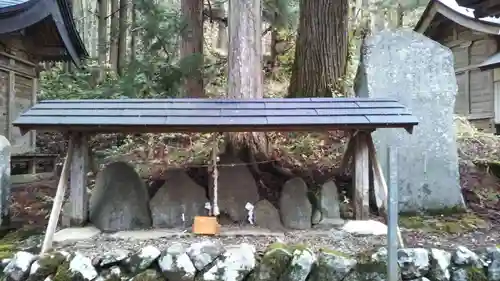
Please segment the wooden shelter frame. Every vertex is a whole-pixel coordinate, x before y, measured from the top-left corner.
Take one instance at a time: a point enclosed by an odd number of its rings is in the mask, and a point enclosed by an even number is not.
[[[245,110],[239,101],[232,101],[241,105],[231,112],[238,114],[231,117],[218,115],[218,121],[209,121],[203,126],[194,122],[190,126],[186,120],[167,129],[167,125],[151,127],[132,125],[127,127],[123,121],[119,127],[116,121],[105,125],[97,125],[82,124],[83,120],[90,119],[100,112],[106,113],[105,109],[98,109],[99,105],[90,106],[91,101],[85,106],[75,107],[68,103],[64,105],[74,116],[65,116],[69,121],[65,124],[60,120],[64,118],[54,116],[65,112],[61,107],[62,101],[42,102],[21,115],[21,117],[13,123],[25,132],[33,129],[65,132],[68,139],[68,148],[59,180],[42,248],[42,254],[52,248],[53,237],[57,226],[66,192],[70,184],[70,216],[73,224],[80,225],[86,222],[88,213],[87,182],[87,172],[89,168],[89,137],[96,133],[105,132],[209,132],[215,133],[255,131],[320,131],[343,130],[348,132],[350,137],[340,167],[340,173],[353,168],[354,206],[355,220],[368,220],[370,192],[378,190],[381,194],[378,204],[379,211],[386,215],[388,189],[372,138],[372,133],[378,128],[404,128],[411,134],[413,126],[418,124],[418,120],[409,113],[395,113],[391,116],[379,114],[372,120],[387,120],[383,122],[348,122],[349,118],[356,118],[361,116],[359,112],[372,112],[394,111],[396,101],[356,98],[358,99],[296,99],[296,104],[283,106],[292,109],[287,119],[297,118],[292,114],[301,110],[295,108],[306,102],[325,107],[326,102],[341,104],[349,102],[356,104],[350,116],[349,110],[344,110],[345,114],[340,115],[328,109],[320,116],[321,110],[315,109],[316,115],[310,118],[329,116],[325,119],[339,120],[328,125],[314,120],[302,121],[302,126],[297,123],[292,124],[249,124],[251,118],[242,114]],[[265,110],[248,109],[256,116],[268,116],[284,114],[285,110],[274,109],[263,113]],[[218,110],[223,112],[231,100],[214,102],[200,100],[192,103],[204,104],[203,102],[221,105]],[[236,125],[220,124],[228,118],[238,119],[238,116],[244,119]],[[360,101],[382,104],[379,108],[365,108]],[[80,123],[71,120],[75,116],[82,117],[86,109],[89,117],[84,117]],[[135,113],[138,118],[149,118],[143,111],[142,115]],[[111,101],[102,101],[101,106],[110,105]],[[187,119],[193,117],[190,112],[183,118]],[[216,168],[216,157],[211,160]],[[403,242],[399,234],[399,243],[402,247]],[[47,108],[53,108],[53,113],[47,112]],[[217,177],[217,169],[211,170]],[[183,102],[173,100],[172,104]],[[167,116],[170,109],[164,109]],[[176,117],[175,113],[171,113],[170,117]],[[370,170],[374,176],[370,180]],[[217,154],[215,146],[213,155]],[[399,105],[398,110],[405,107]],[[394,107],[387,107],[391,103]],[[396,121],[389,121],[392,117]],[[342,107],[335,110],[341,111]],[[48,116],[53,118],[43,119]],[[211,117],[201,116],[206,119]]]

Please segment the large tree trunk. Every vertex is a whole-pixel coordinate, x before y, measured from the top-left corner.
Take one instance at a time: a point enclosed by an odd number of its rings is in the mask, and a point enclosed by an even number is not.
[[[229,3],[229,20],[228,24],[229,34],[228,67],[228,98],[233,99],[256,99],[263,98],[262,48],[261,25],[261,0],[231,0]],[[234,153],[244,147],[250,150],[251,157],[253,157],[268,153],[266,137],[265,134],[259,133],[228,134],[228,150]]]
[[[348,12],[349,6],[347,0],[338,0],[334,1],[328,0],[300,0],[300,15],[296,47],[295,58],[289,90],[289,97],[330,97],[335,90],[343,91],[339,84],[339,78],[341,78],[346,74],[348,43],[347,37],[348,21]]]
[[[117,69],[119,75],[122,75],[127,61],[126,55],[126,51],[127,45],[126,47],[127,37],[127,27],[128,5],[128,0],[120,0],[119,24],[118,48]]]
[[[119,15],[119,0],[111,0],[111,11],[110,34],[110,49],[109,62],[111,66],[111,68],[115,71],[117,71],[118,59],[118,37]]]
[[[202,73],[203,59],[203,0],[182,0],[181,9],[186,24],[185,28],[182,32],[181,53],[181,58],[193,57],[194,59],[191,63],[193,68],[189,72],[189,76],[185,82],[185,90],[188,96],[189,97],[198,98],[205,97]]]

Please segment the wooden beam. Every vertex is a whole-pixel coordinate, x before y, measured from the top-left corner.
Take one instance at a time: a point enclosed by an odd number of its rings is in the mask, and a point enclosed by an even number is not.
[[[47,227],[45,234],[44,240],[42,245],[41,254],[45,253],[52,248],[53,237],[57,226],[64,198],[66,192],[69,175],[70,163],[72,162],[73,150],[73,146],[74,140],[71,136],[68,145],[68,150],[66,158],[64,162],[62,171],[61,176],[58,183],[57,189]]]
[[[349,163],[354,154],[355,147],[355,143],[354,139],[356,135],[357,132],[356,131],[352,133],[351,136],[348,141],[346,149],[344,152],[342,160],[339,168],[341,173],[345,173],[348,168]]]
[[[88,203],[87,182],[88,184],[87,176],[89,165],[89,157],[88,136],[81,133],[73,133],[74,142],[73,155],[71,163],[70,184],[70,214],[68,214],[71,226],[82,226],[87,222],[88,216]]]
[[[377,200],[377,205],[380,213],[384,216],[386,224],[388,223],[387,210],[387,205],[388,191],[388,187],[384,177],[382,168],[377,158],[376,154],[376,150],[371,134],[367,134],[367,142],[369,154],[370,161],[372,165],[374,185],[374,192],[379,191],[382,198],[380,206],[379,203]],[[398,225],[397,229],[398,243],[400,248],[404,248],[404,243],[401,232]],[[377,194],[374,195],[377,196]]]
[[[15,118],[14,114],[15,100],[15,72],[11,71],[9,73],[9,80],[7,96],[7,112],[5,135],[7,138],[11,143],[13,142],[12,137],[12,123],[14,118]],[[11,58],[10,62],[12,65],[13,61]]]
[[[353,185],[355,189],[354,194],[354,198],[355,220],[364,220],[368,219],[369,215],[369,168],[369,155],[367,141],[367,136],[370,135],[363,131],[361,131],[356,134],[355,141],[354,164],[355,168],[354,175],[353,179],[354,183]]]

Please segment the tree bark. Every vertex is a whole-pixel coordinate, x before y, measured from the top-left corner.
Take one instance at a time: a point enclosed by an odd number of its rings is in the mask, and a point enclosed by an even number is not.
[[[110,49],[109,62],[113,70],[117,72],[118,58],[118,38],[119,14],[119,0],[111,0],[111,11],[110,16],[111,14],[110,31]]]
[[[339,78],[342,78],[346,73],[348,45],[347,30],[348,32],[348,12],[349,6],[347,0],[338,0],[334,1],[326,0],[300,0],[300,15],[295,55],[295,58],[289,90],[289,97],[331,97],[334,90],[339,90],[343,91],[339,84]]]
[[[129,61],[131,62],[135,61],[136,54],[136,38],[137,33],[135,29],[136,27],[136,18],[137,14],[136,9],[136,4],[132,4],[131,13],[131,28],[130,35],[131,33],[130,44],[130,56]]]
[[[107,0],[99,0],[99,7],[98,36],[98,60],[101,70],[99,80],[101,82],[104,77],[104,72],[107,56],[107,39],[106,41],[107,35],[107,4],[108,4]]]
[[[231,0],[229,3],[229,19],[228,23],[229,37],[228,64],[228,98],[233,99],[258,99],[263,98],[262,48],[261,25],[261,0]],[[239,134],[229,134],[227,139],[228,149],[234,153],[245,147],[249,149],[250,154],[250,158],[258,157],[263,154],[268,154],[267,140],[265,134],[259,133],[241,133]]]
[[[128,0],[120,0],[119,22],[118,51],[117,66],[118,74],[121,75],[123,74],[123,71],[127,62],[126,52],[127,44],[127,28],[128,6]]]
[[[221,21],[217,21],[217,28],[216,47],[217,49],[227,51],[228,46],[228,42],[227,27],[225,23]],[[225,7],[224,3],[217,2],[214,6],[214,12],[218,18],[223,18],[226,16]]]
[[[203,65],[203,13],[203,0],[182,0],[181,9],[186,24],[185,28],[182,32],[181,53],[181,57],[184,58],[192,57],[194,59],[190,63],[189,77],[186,78],[185,83],[185,90],[188,96],[194,98],[200,98],[205,96],[204,91],[203,79],[201,70]]]

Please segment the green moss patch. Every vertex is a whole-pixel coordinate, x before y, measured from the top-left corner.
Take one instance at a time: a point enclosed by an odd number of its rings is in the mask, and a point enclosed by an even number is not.
[[[28,278],[28,281],[44,281],[47,276],[58,273],[58,268],[65,262],[65,258],[62,254],[58,253],[51,253],[53,254],[48,254],[41,257],[36,261],[39,267],[37,271]]]
[[[450,216],[439,215],[441,216],[401,216],[399,222],[400,226],[410,229],[416,229],[436,233],[466,233],[480,228],[484,228],[488,227],[488,222],[474,214],[470,213],[463,213]]]

